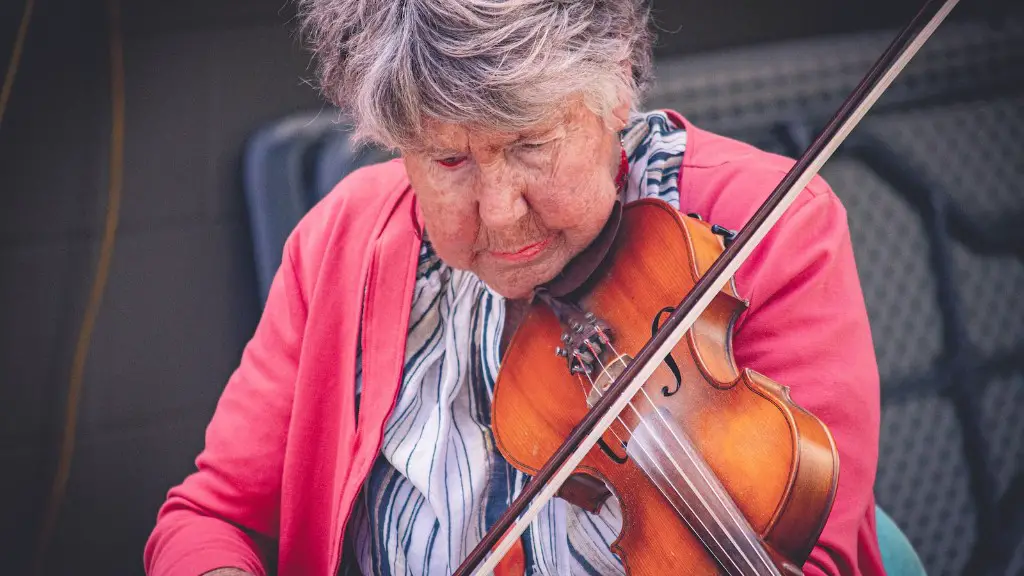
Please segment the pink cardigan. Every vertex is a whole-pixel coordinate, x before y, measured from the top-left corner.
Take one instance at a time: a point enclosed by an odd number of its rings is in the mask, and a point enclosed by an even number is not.
[[[281,576],[332,576],[337,573],[345,527],[357,494],[380,448],[382,430],[398,395],[419,246],[417,207],[401,160],[396,160],[354,172],[308,214],[290,236],[260,324],[225,389],[207,430],[205,448],[196,460],[198,470],[169,491],[144,552],[145,569],[151,576],[194,576],[219,567],[237,567],[258,575],[276,572]],[[883,574],[875,530],[873,487],[877,462],[880,409],[877,367],[843,207],[824,181],[818,177],[801,195],[736,276],[739,293],[751,303],[735,328],[734,350],[739,366],[752,368],[790,387],[795,401],[821,418],[832,430],[840,453],[841,473],[835,508],[805,569],[807,574]],[[689,131],[680,184],[680,207],[729,228],[739,229],[778,182],[793,162],[699,129],[672,113]],[[354,352],[357,338],[362,338],[364,389],[357,421],[354,415]]]

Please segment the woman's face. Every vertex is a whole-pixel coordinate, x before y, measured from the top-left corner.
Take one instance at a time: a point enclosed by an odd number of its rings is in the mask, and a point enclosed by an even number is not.
[[[555,118],[520,133],[501,133],[481,127],[436,123],[429,125],[418,150],[403,150],[407,170],[422,212],[429,239],[440,258],[453,267],[473,272],[499,294],[511,299],[527,298],[535,287],[554,278],[566,264],[597,236],[608,218],[617,196],[614,180],[620,165],[619,131],[580,102],[574,102]],[[614,121],[624,126],[629,107],[622,106],[614,113]]]

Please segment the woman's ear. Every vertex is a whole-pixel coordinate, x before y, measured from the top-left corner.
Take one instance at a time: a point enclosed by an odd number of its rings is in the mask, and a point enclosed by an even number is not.
[[[632,105],[631,99],[625,88],[618,89],[618,97],[616,105],[611,109],[611,116],[613,120],[613,128],[616,132],[624,129],[628,122]]]

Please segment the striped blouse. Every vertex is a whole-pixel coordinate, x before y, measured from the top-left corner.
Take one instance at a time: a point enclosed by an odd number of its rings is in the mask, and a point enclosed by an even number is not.
[[[421,251],[408,334],[403,383],[393,412],[385,428],[380,455],[366,481],[349,526],[342,571],[378,575],[436,575],[452,573],[523,487],[529,477],[509,465],[497,450],[490,428],[490,405],[500,360],[499,345],[505,314],[505,301],[473,274],[444,265],[425,240]],[[598,514],[591,514],[560,499],[551,500],[523,535],[528,574],[614,574],[624,572],[620,560],[608,550],[620,527],[620,510],[612,497]],[[621,194],[624,202],[656,196],[679,208],[678,177],[687,134],[659,111],[634,116],[621,135],[629,164],[628,182]]]

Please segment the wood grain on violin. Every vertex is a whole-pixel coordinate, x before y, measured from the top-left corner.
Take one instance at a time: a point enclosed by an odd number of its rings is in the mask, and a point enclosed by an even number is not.
[[[825,424],[793,403],[784,386],[736,365],[731,348],[731,327],[745,307],[731,284],[721,292],[577,468],[577,478],[563,486],[560,497],[594,511],[609,497],[617,497],[623,513],[622,531],[611,549],[621,557],[629,574],[799,574],[829,515],[838,480],[838,453]],[[536,298],[513,337],[500,369],[493,404],[493,429],[499,450],[510,463],[526,473],[535,474],[564,442],[602,392],[659,327],[659,322],[693,287],[696,281],[725,248],[709,224],[682,214],[658,200],[645,200],[626,205],[614,245],[586,286],[573,296],[573,307],[587,315],[585,320],[568,320],[548,303]]]

